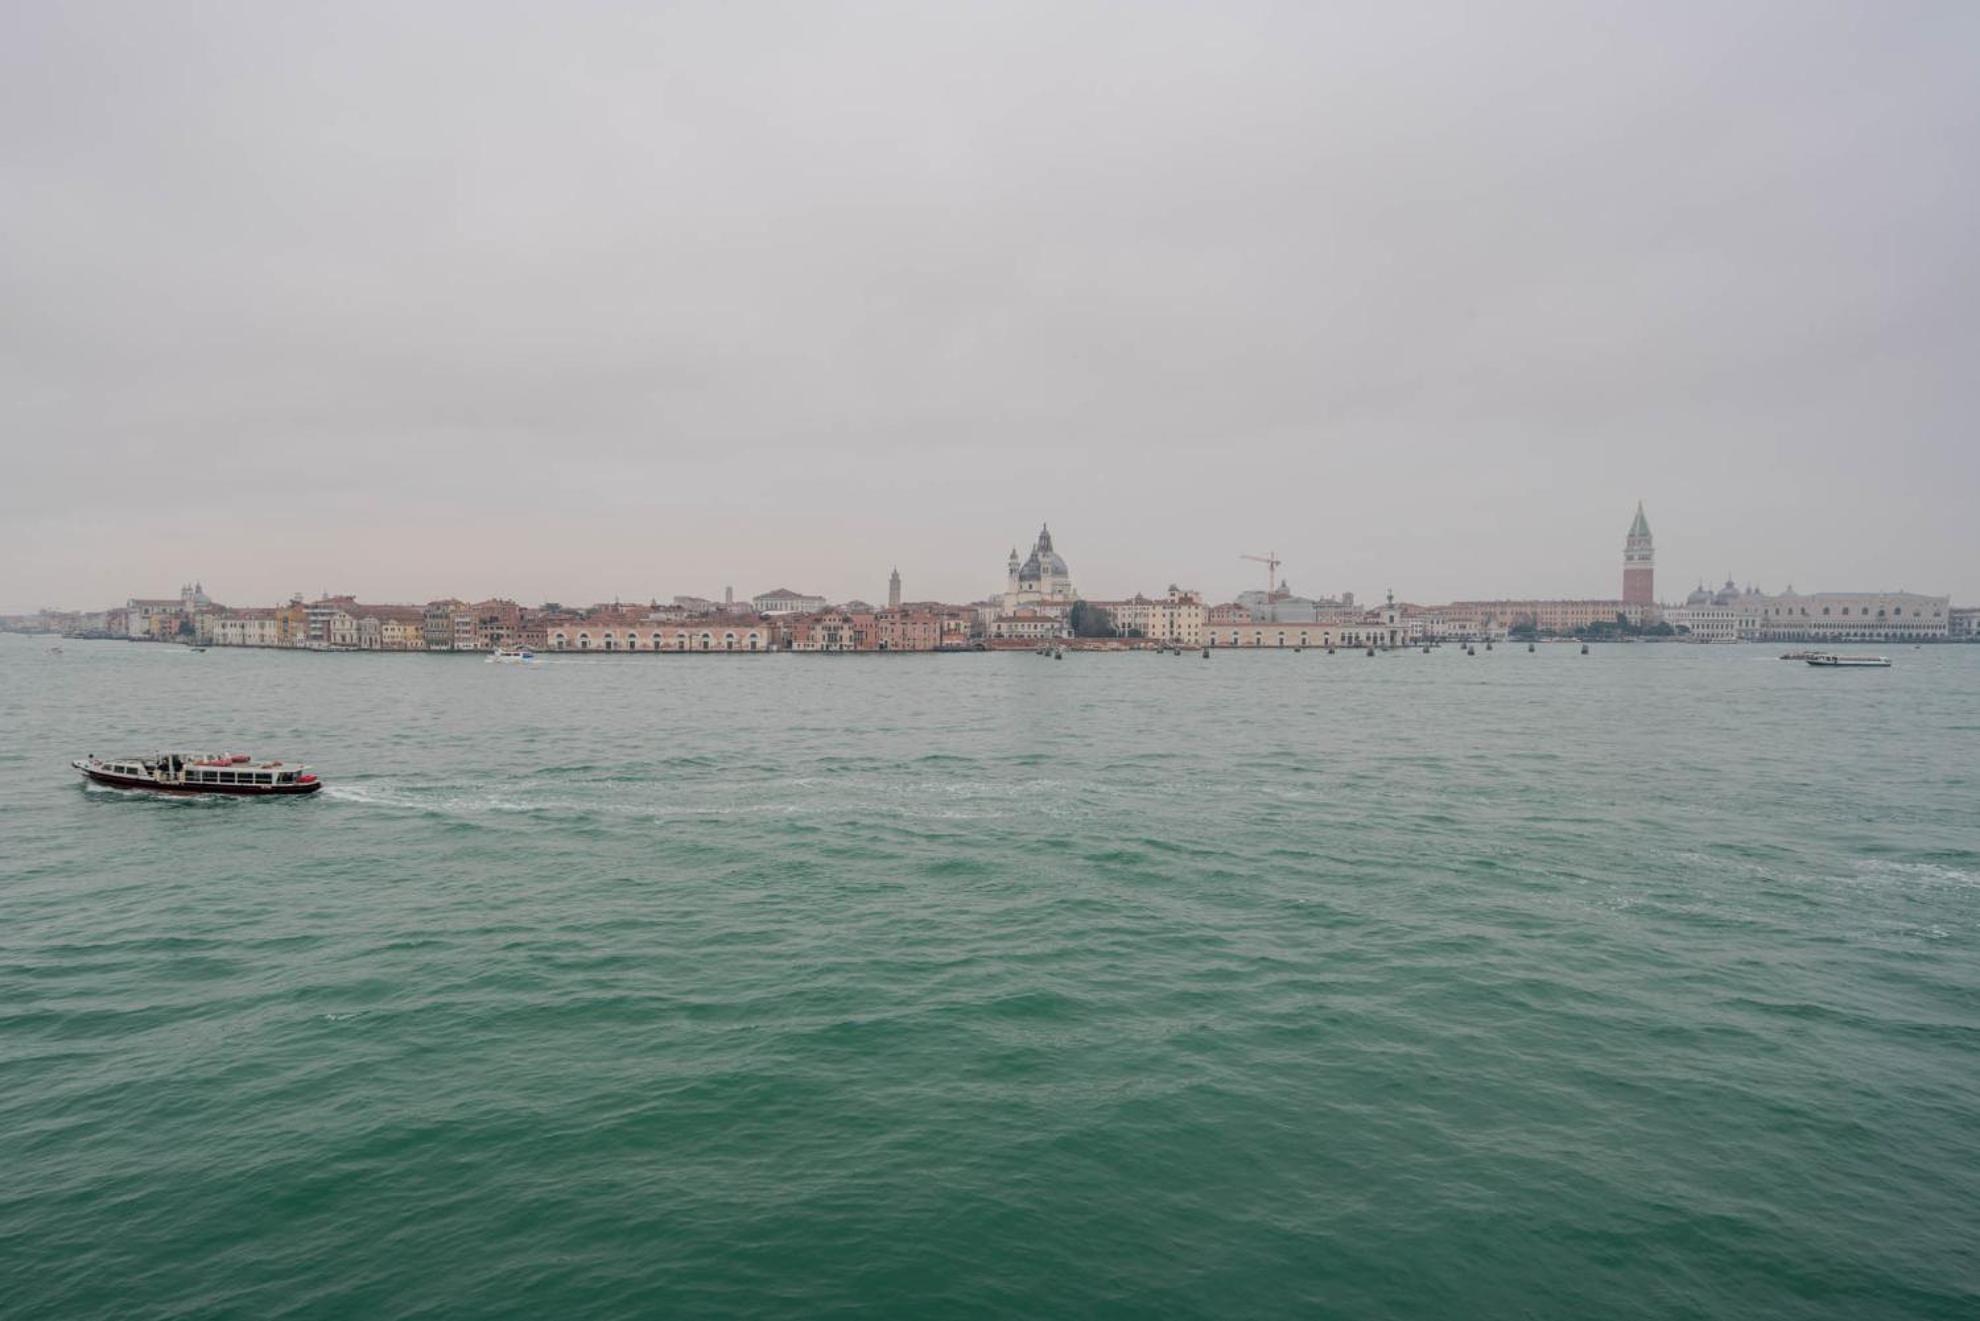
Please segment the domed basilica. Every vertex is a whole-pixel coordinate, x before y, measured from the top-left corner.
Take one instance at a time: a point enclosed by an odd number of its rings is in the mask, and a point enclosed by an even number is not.
[[[1008,561],[1007,583],[1003,598],[1004,609],[1008,612],[1023,607],[1050,609],[1067,609],[1078,599],[1065,560],[1055,551],[1048,525],[1042,527],[1030,555],[1021,564],[1015,547],[1011,550]]]

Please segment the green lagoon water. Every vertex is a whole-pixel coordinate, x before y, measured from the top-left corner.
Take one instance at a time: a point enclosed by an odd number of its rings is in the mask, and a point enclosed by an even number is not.
[[[1773,659],[1778,648],[1645,646],[1358,655],[559,658],[532,671],[455,657],[250,653],[1,637],[0,650],[0,1314],[10,1318],[789,1316],[1880,1318],[1980,1316],[1980,648],[1900,649],[1891,671],[1821,672]],[[164,746],[224,747],[311,761],[331,788],[303,802],[163,801],[78,786],[67,758]]]

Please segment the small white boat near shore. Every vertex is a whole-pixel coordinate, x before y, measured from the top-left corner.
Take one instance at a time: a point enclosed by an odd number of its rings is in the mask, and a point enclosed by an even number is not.
[[[507,649],[498,647],[487,658],[487,664],[515,664],[524,665],[537,663],[537,658],[533,652],[526,648]]]
[[[1806,664],[1812,667],[1827,668],[1887,668],[1891,666],[1891,661],[1887,657],[1870,655],[1814,654],[1806,657]]]

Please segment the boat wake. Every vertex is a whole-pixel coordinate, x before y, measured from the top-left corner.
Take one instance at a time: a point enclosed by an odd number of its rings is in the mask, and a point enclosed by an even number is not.
[[[1856,862],[1855,869],[1859,877],[1891,883],[1962,887],[1980,885],[1980,874],[1954,866],[1931,862],[1869,859]]]

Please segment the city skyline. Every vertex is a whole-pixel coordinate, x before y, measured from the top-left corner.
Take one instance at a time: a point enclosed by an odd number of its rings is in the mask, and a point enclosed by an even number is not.
[[[590,595],[570,592],[537,595],[502,589],[465,591],[447,587],[396,594],[350,583],[348,571],[329,571],[335,581],[309,590],[294,588],[256,597],[237,591],[226,593],[230,605],[260,605],[346,593],[362,599],[414,603],[447,598],[470,600],[500,598],[530,604],[555,602],[574,607],[614,602],[666,601],[678,597],[699,597],[718,602],[731,593],[738,601],[781,590],[812,593],[831,603],[862,602],[938,601],[965,604],[1005,597],[1006,582],[980,583],[976,591],[959,594],[917,590],[911,573],[902,575],[898,561],[890,561],[878,590],[823,591],[794,571],[761,586],[728,580],[718,585],[669,583],[643,590]],[[1465,600],[1532,599],[1622,599],[1630,593],[1625,566],[1638,547],[1648,553],[1648,528],[1644,525],[1645,502],[1640,502],[1605,584],[1597,555],[1589,563],[1563,552],[1556,566],[1573,565],[1568,577],[1589,587],[1583,591],[1536,590],[1516,584],[1497,590],[1437,593],[1413,592],[1392,583],[1378,585],[1319,581],[1299,574],[1291,555],[1279,558],[1274,581],[1289,584],[1293,591],[1314,597],[1348,595],[1371,601],[1384,593],[1397,592],[1401,599],[1422,603]],[[1255,556],[1239,551],[1236,572],[1208,575],[1150,570],[1131,584],[1111,583],[1106,590],[1079,593],[1089,599],[1114,600],[1180,582],[1212,601],[1229,601],[1257,589]],[[1668,550],[1661,549],[1654,590],[1646,584],[1636,604],[1678,605],[1697,587],[1717,585],[1717,574],[1670,571]],[[41,601],[32,605],[0,603],[0,615],[24,615],[40,609],[102,609],[135,594],[125,589],[100,602]],[[1928,578],[1924,583],[1826,583],[1822,590],[1875,592],[1944,591],[1943,583]],[[1770,591],[1806,590],[1819,579],[1789,576],[1777,581],[1729,569],[1728,580]],[[1114,561],[1080,550],[1081,563]],[[1197,585],[1199,579],[1224,582],[1227,586],[1209,590]],[[201,573],[182,575],[183,583],[207,581]],[[1954,601],[1970,599],[1953,590]]]
[[[101,600],[199,575],[245,600],[340,589],[409,600],[437,590],[585,599],[773,584],[875,600],[898,562],[912,594],[967,599],[987,590],[979,551],[1046,517],[1075,536],[1083,587],[1115,593],[1187,576],[1213,596],[1250,582],[1239,554],[1276,548],[1296,589],[1426,597],[1611,593],[1593,554],[1639,497],[1657,512],[1665,579],[1921,588],[1980,599],[1980,524],[1961,509],[1978,487],[1980,180],[1969,167],[1980,12],[1956,6],[1594,10],[1215,6],[1136,13],[1069,5],[863,12],[496,10],[461,4],[185,12],[118,4],[13,7],[0,33],[0,610]]]
[[[348,592],[260,605],[215,601],[199,579],[182,585],[176,597],[130,597],[123,607],[0,616],[0,630],[59,632],[68,636],[230,646],[391,651],[497,650],[516,645],[562,651],[949,651],[1128,639],[1166,647],[1392,647],[1513,635],[1652,636],[1694,641],[1823,640],[1966,641],[1973,636],[1980,608],[1956,607],[1951,597],[1905,591],[1764,592],[1728,581],[1717,591],[1699,585],[1678,602],[1661,602],[1655,587],[1655,537],[1641,501],[1624,537],[1618,595],[1574,598],[1530,596],[1436,602],[1399,600],[1391,588],[1379,603],[1292,591],[1276,551],[1239,558],[1268,566],[1268,584],[1217,602],[1173,581],[1157,594],[1084,595],[1047,524],[1042,524],[1026,555],[1008,550],[1003,591],[971,600],[907,599],[898,565],[889,571],[885,605],[782,587],[739,597],[730,585],[717,597],[675,593],[669,600],[548,601],[440,596],[417,602],[363,601]]]

